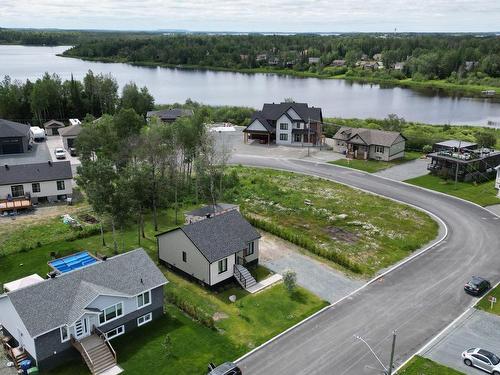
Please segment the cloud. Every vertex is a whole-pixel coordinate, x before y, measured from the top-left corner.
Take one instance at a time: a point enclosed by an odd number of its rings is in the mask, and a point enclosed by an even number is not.
[[[500,2],[496,0],[316,0],[224,0],[87,0],[0,0],[0,21],[4,27],[42,27],[65,28],[122,29],[150,30],[163,29],[184,29],[206,31],[232,30],[237,31],[294,31],[298,32],[337,31],[391,31],[396,28],[400,31],[499,31]]]

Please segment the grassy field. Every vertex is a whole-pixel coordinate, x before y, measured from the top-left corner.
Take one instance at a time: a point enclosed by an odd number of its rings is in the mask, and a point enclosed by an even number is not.
[[[455,370],[439,364],[428,359],[418,356],[416,356],[402,369],[397,373],[400,375],[466,375],[461,372]]]
[[[260,169],[234,167],[239,177],[239,186],[226,192],[226,198],[239,204],[246,215],[264,221],[274,227],[285,229],[303,242],[312,243],[326,253],[337,252],[346,257],[360,268],[360,273],[367,276],[400,260],[436,237],[438,226],[429,216],[412,208],[326,180],[297,174]],[[417,226],[420,231],[414,231]]]
[[[496,196],[498,191],[494,188],[494,180],[484,183],[477,184],[461,182],[454,183],[454,181],[447,180],[447,181],[437,176],[429,175],[423,176],[407,180],[405,182],[422,187],[444,193],[464,199],[483,206],[500,204],[500,199]]]
[[[402,159],[390,161],[364,160],[359,160],[355,159],[351,160],[345,159],[341,159],[334,161],[328,162],[332,164],[338,165],[360,170],[371,173],[382,171],[382,170],[420,158],[422,155],[421,153],[412,151],[405,151],[405,157]]]
[[[476,308],[487,312],[495,314],[500,316],[500,285],[488,292],[484,297],[480,299],[476,305]],[[496,297],[497,301],[493,306],[493,309],[491,309],[491,302],[487,299],[491,296]]]

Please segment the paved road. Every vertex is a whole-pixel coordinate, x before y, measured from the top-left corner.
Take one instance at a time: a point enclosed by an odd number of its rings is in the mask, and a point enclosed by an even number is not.
[[[480,347],[494,352],[499,354],[500,348],[500,337],[498,333],[500,329],[500,317],[480,310],[473,309],[461,319],[442,336],[423,352],[422,355],[435,361],[460,371],[468,375],[480,375],[485,373],[475,368],[469,367],[464,364],[460,355],[465,350],[475,347]]]
[[[473,298],[463,293],[463,285],[472,274],[483,275],[496,283],[500,278],[500,259],[497,254],[500,246],[500,220],[492,214],[472,204],[390,180],[335,166],[298,160],[278,159],[233,155],[232,162],[250,165],[279,168],[328,178],[424,208],[443,219],[449,231],[446,239],[424,255],[417,257],[386,276],[300,326],[242,360],[240,364],[245,374],[325,374],[344,375],[380,374],[380,367],[365,346],[352,336],[356,334],[365,338],[386,363],[388,362],[392,329],[398,332],[396,355],[396,364],[402,363],[463,312],[473,302]]]

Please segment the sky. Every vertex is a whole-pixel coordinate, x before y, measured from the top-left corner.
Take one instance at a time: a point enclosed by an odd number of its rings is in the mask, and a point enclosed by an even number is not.
[[[34,28],[86,29],[141,30],[180,29],[195,31],[287,32],[392,32],[396,29],[400,32],[500,32],[500,0],[0,0],[0,27]]]

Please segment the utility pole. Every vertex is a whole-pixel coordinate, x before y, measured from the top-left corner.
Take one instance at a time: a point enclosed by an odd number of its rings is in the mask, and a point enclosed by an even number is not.
[[[388,369],[388,375],[392,375],[393,371],[393,365],[395,349],[396,341],[396,331],[393,331],[393,338],[391,351],[389,368]]]
[[[455,187],[458,181],[458,173],[459,165],[458,160],[456,164],[455,179]],[[461,140],[459,140],[458,154],[459,152],[460,154],[461,146]]]
[[[310,155],[310,142],[311,144],[310,135],[310,116],[308,119],[308,158]]]

